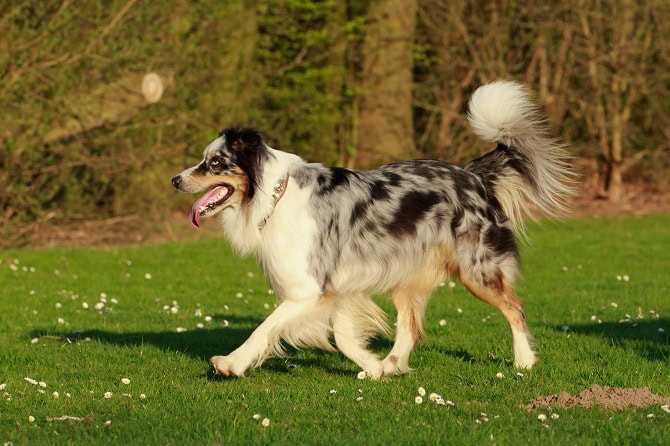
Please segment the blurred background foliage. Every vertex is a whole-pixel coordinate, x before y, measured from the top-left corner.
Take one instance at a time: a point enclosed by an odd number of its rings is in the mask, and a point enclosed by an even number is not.
[[[0,0],[0,246],[30,243],[42,226],[128,218],[138,225],[152,225],[190,200],[173,192],[169,180],[177,171],[198,161],[204,146],[225,126],[249,125],[263,130],[270,145],[299,154],[310,161],[361,168],[410,157],[427,156],[462,163],[490,148],[472,136],[465,119],[467,98],[479,85],[499,78],[518,80],[534,91],[545,109],[552,132],[570,144],[593,192],[616,203],[621,197],[622,183],[635,180],[667,185],[670,169],[670,1],[568,0],[561,2],[497,0],[318,0],[140,1]],[[160,102],[147,104],[139,92],[144,73],[157,72],[166,85]]]

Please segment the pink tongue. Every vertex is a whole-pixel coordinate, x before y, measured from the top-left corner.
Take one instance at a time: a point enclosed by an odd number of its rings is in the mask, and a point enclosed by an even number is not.
[[[226,186],[218,186],[208,192],[199,199],[193,206],[191,210],[190,216],[190,220],[193,227],[198,228],[200,227],[199,221],[201,214],[200,210],[201,206],[207,206],[207,204],[222,191],[228,190]]]

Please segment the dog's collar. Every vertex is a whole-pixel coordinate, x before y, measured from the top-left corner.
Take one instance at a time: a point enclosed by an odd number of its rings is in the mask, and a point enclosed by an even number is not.
[[[288,183],[289,179],[289,175],[287,174],[276,183],[273,189],[272,197],[273,201],[272,208],[267,216],[263,220],[259,226],[259,230],[264,227],[274,211],[276,206],[283,196],[287,188]]]

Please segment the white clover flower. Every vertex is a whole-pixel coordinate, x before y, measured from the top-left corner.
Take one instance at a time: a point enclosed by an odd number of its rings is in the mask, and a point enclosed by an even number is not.
[[[264,303],[264,309],[269,309],[270,307],[271,306],[267,303]]]
[[[145,394],[141,393],[143,394],[140,394],[139,398],[143,400],[147,398]]]
[[[33,423],[35,421],[35,417],[31,415],[28,417],[28,421],[31,423]]]
[[[457,312],[460,314],[464,313],[462,312],[464,311],[460,308],[457,308]]]
[[[118,304],[118,300],[116,298],[112,298],[111,301],[112,304]]]
[[[610,302],[612,303],[610,304],[613,308],[617,308],[618,306],[618,304],[614,302]]]
[[[496,373],[496,378],[501,379],[505,378],[504,377],[504,374],[500,372]]]
[[[597,320],[597,316],[596,315],[592,315],[590,319],[592,320],[590,321],[595,321]]]
[[[151,273],[145,273],[144,278],[148,280],[152,279],[152,277]]]
[[[25,377],[24,380],[30,384],[35,385],[39,384],[37,383],[39,382],[31,378],[27,377]]]
[[[628,282],[630,279],[628,275],[623,275],[623,281]]]
[[[415,404],[422,404],[423,402],[423,398],[420,396],[416,396],[415,399]]]
[[[435,404],[442,406],[445,406],[446,404],[445,400],[443,398],[439,398],[435,400]]]
[[[180,309],[176,306],[172,306],[170,309],[170,312],[173,314],[177,314],[179,310]]]
[[[359,396],[361,397],[357,397],[356,400],[358,402],[362,401],[364,398],[363,396]]]
[[[435,402],[438,398],[442,398],[441,397],[439,394],[435,393],[431,393],[429,396],[429,400],[433,402]]]
[[[62,304],[58,302],[55,304],[55,308],[58,309],[62,308]]]
[[[187,328],[181,327],[177,327],[176,330],[177,333],[182,333],[187,332]]]
[[[547,417],[545,414],[539,414],[537,417],[538,420],[542,422],[546,421]]]
[[[211,316],[207,316],[203,319],[207,322],[211,322],[212,321],[212,317]]]
[[[621,281],[622,280],[622,276],[621,275],[617,275],[616,278],[617,281]]]
[[[129,378],[122,378],[121,381],[123,384],[127,385],[131,384],[129,383],[131,382]]]
[[[199,323],[195,326],[199,329],[200,329],[204,328],[204,324],[203,323]]]
[[[112,423],[112,421],[111,420],[107,420],[104,424],[104,426],[108,426],[107,427],[111,425]]]
[[[58,391],[54,391],[52,394],[53,398],[58,399],[60,395]]]
[[[47,387],[47,385],[44,381],[40,381],[38,384],[40,387],[45,388]]]
[[[257,413],[255,414],[251,417],[255,420],[259,420],[261,417],[261,415]]]
[[[364,371],[360,371],[357,375],[357,379],[362,380],[366,379],[367,375],[368,374]]]
[[[650,418],[654,418],[655,416],[655,414],[651,413],[650,413],[645,417]]]
[[[670,414],[670,405],[666,404],[665,405],[661,405],[660,408],[665,412]]]
[[[555,413],[552,413],[551,416],[551,418],[555,420],[555,419],[559,419],[560,418],[559,414]]]
[[[82,306],[84,309],[88,309],[89,308],[89,304],[86,302],[82,302]]]
[[[660,333],[664,333],[665,332],[664,328],[658,328],[658,332]]]
[[[0,391],[4,390],[5,389],[7,385],[6,383],[2,383],[1,385],[0,383]]]
[[[243,293],[239,292],[235,294],[235,297],[238,298],[238,299],[243,297]]]
[[[456,284],[454,281],[449,281],[448,286],[451,288],[455,288]]]
[[[94,308],[97,310],[102,310],[105,306],[106,305],[102,302],[99,302],[95,304]]]
[[[417,393],[421,396],[425,396],[426,394],[426,392],[424,388],[423,387],[419,387]]]
[[[202,309],[198,308],[195,311],[194,316],[197,317],[202,317]]]
[[[441,319],[439,322],[440,327],[441,326],[445,326],[447,325],[447,321],[445,319]]]
[[[227,320],[223,320],[223,326],[225,327],[229,326],[229,321]]]
[[[34,338],[31,340],[31,344],[37,344],[39,342],[39,338]]]
[[[103,396],[104,398],[108,399],[112,398],[113,394],[112,392],[105,392]]]
[[[69,393],[65,393],[65,397],[67,398],[71,398],[71,394]]]
[[[58,318],[57,323],[63,325],[61,324],[65,324],[65,320],[62,318]]]
[[[261,423],[262,426],[264,427],[268,427],[270,424],[270,419],[268,418],[264,418]]]

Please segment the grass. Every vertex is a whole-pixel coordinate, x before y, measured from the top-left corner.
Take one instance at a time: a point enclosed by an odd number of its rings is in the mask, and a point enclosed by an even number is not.
[[[240,344],[270,311],[275,302],[252,259],[237,259],[221,239],[124,248],[18,250],[1,252],[0,383],[6,384],[0,404],[0,442],[18,444],[372,444],[662,444],[670,434],[670,416],[657,406],[616,412],[599,409],[557,409],[560,418],[539,422],[538,413],[522,407],[534,398],[564,391],[574,394],[594,384],[628,387],[648,387],[655,393],[670,396],[670,309],[668,280],[670,216],[532,224],[529,230],[533,246],[523,248],[524,276],[518,285],[542,362],[519,377],[511,364],[511,335],[501,314],[468,295],[461,285],[440,288],[429,305],[426,337],[412,357],[413,374],[375,382],[356,380],[357,367],[340,355],[315,351],[293,352],[289,358],[270,360],[243,379],[219,379],[210,374],[206,360],[213,354],[225,354]],[[414,402],[419,385],[456,403],[453,408]],[[382,354],[390,349],[390,340],[380,339],[372,347]],[[267,428],[251,417],[257,413],[271,420]],[[47,421],[64,415],[80,417],[82,421]],[[25,376],[46,383],[45,388],[24,381]],[[103,292],[107,301],[102,309],[95,308]],[[390,312],[388,302],[379,301]]]

